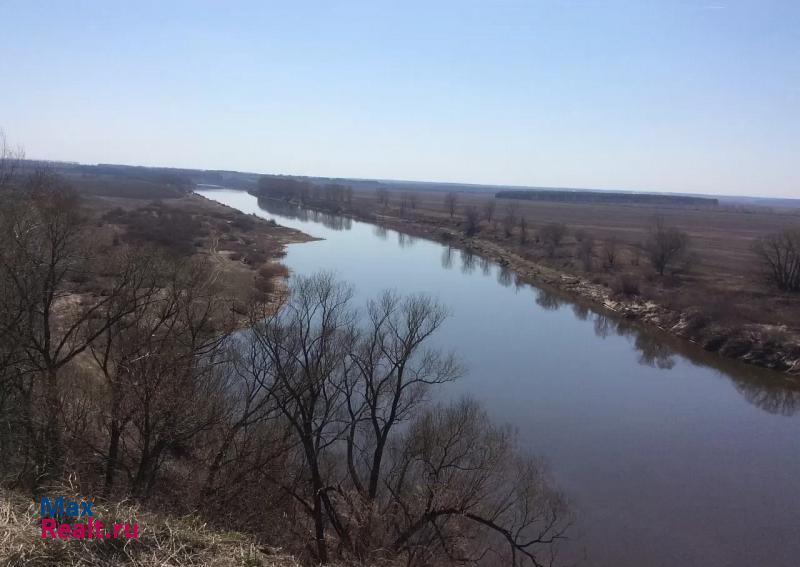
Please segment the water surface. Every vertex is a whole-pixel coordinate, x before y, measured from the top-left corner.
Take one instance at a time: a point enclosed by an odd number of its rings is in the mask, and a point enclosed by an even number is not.
[[[795,567],[800,564],[800,397],[799,385],[781,375],[721,359],[666,336],[646,331],[548,291],[516,282],[514,274],[472,254],[361,222],[261,201],[242,191],[207,189],[197,192],[247,213],[253,213],[325,240],[289,246],[285,263],[293,273],[306,274],[329,269],[356,286],[358,300],[376,296],[384,288],[431,293],[447,305],[453,314],[436,339],[442,347],[455,349],[469,370],[457,384],[443,386],[442,394],[457,397],[466,392],[481,400],[496,420],[511,423],[518,431],[521,445],[545,457],[559,486],[564,489],[576,507],[579,519],[568,551],[570,559],[582,558],[581,565],[608,567],[689,566],[712,567]]]

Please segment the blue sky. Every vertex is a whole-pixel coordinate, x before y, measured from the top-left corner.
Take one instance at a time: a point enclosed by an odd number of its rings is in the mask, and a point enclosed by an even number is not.
[[[0,128],[32,158],[243,170],[294,174],[800,197],[800,1],[663,0],[527,0],[251,2],[49,2],[0,0]]]

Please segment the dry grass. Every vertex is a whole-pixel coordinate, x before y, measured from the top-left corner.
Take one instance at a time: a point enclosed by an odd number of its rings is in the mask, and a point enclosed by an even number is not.
[[[137,506],[127,503],[104,505],[96,501],[93,507],[94,516],[107,526],[116,521],[139,524],[139,538],[127,540],[123,538],[102,540],[90,539],[74,540],[42,539],[40,535],[38,503],[11,491],[0,489],[0,566],[50,566],[54,565],[97,566],[124,565],[143,567],[170,566],[261,567],[299,567],[299,563],[292,557],[265,549],[243,534],[215,531],[194,517],[176,518],[165,517],[146,512]]]

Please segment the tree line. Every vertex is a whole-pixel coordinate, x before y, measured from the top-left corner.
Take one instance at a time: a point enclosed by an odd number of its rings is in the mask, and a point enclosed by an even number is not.
[[[351,203],[353,195],[352,186],[335,183],[319,184],[303,179],[285,176],[278,176],[266,175],[259,178],[257,186],[257,195],[261,197],[293,201],[309,204],[314,203]]]

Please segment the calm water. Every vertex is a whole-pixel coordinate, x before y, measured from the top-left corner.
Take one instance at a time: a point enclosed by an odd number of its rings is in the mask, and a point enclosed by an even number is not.
[[[351,220],[267,204],[244,192],[212,189],[197,192],[245,212],[268,218],[325,240],[289,246],[285,262],[293,273],[308,274],[321,269],[334,271],[356,286],[359,298],[372,297],[385,288],[432,293],[451,308],[453,315],[437,338],[440,345],[457,350],[470,372],[455,385],[444,386],[441,394],[456,397],[467,392],[481,400],[497,420],[515,425],[522,445],[546,458],[558,483],[574,502],[579,518],[568,553],[588,566],[796,567],[800,561],[800,386],[781,375],[722,361],[667,337],[644,332],[547,291],[516,283],[514,275],[475,256],[435,243]]]

